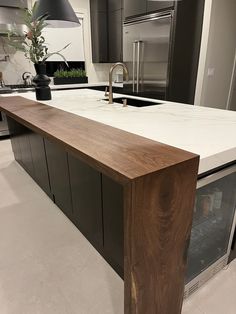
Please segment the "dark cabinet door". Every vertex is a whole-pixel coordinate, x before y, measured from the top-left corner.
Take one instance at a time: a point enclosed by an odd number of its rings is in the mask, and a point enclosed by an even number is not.
[[[49,142],[48,140],[44,140],[45,142],[45,148],[48,167],[51,190],[55,203],[59,206],[64,213],[70,218],[72,217],[72,208],[71,195],[69,175],[68,166],[68,159],[66,151],[61,148],[57,144]]]
[[[91,0],[90,3],[91,27],[92,49],[92,59],[94,63],[109,63],[113,62],[122,61],[122,40],[123,4],[123,0]]]
[[[108,31],[107,12],[91,12],[91,27],[92,49],[92,59],[93,63],[101,63],[108,62]]]
[[[34,177],[34,169],[31,150],[29,139],[29,135],[30,135],[32,131],[20,124],[17,126],[18,132],[18,138],[21,154],[21,159],[19,162],[22,166],[28,173],[30,175],[33,177]]]
[[[90,0],[91,29],[92,47],[92,61],[95,63],[101,63],[108,62],[108,19],[107,14],[108,10],[107,1],[105,0]]]
[[[124,239],[123,232],[124,234],[123,219],[123,187],[119,184],[102,174],[102,185],[103,213],[104,235],[104,248],[105,254],[108,260],[119,275],[123,277],[124,263]]]
[[[121,10],[119,9],[123,8],[123,0],[108,0],[108,10],[111,12],[117,10]]]
[[[12,148],[14,155],[16,161],[20,163],[21,163],[21,158],[22,160],[21,154],[19,138],[20,134],[20,126],[16,121],[9,117],[7,117],[8,126],[10,133],[11,142]]]
[[[234,236],[233,238],[231,250],[229,258],[229,264],[232,260],[236,259],[236,228],[234,232]]]
[[[88,239],[95,247],[101,249],[103,245],[102,215],[101,187],[101,175],[100,173],[78,159],[70,155],[68,156],[69,164],[70,178],[72,195],[73,209],[74,222],[80,230]]]
[[[122,37],[123,39],[122,32],[122,10],[117,10],[109,13],[109,62],[115,62],[122,61],[123,59],[123,46]]]
[[[174,5],[174,1],[153,1],[147,0],[147,13],[153,12],[154,11],[163,10],[168,8],[172,8]]]
[[[124,13],[125,19],[129,17],[135,16],[138,15],[146,14],[146,0],[124,0]]]
[[[45,192],[48,196],[52,198],[49,181],[48,171],[46,157],[45,151],[44,142],[43,138],[39,135],[37,134],[32,132],[29,136],[29,140],[31,148],[32,157],[34,168],[34,179]]]
[[[105,12],[103,13],[107,12],[107,0],[90,0],[90,11],[93,12]]]

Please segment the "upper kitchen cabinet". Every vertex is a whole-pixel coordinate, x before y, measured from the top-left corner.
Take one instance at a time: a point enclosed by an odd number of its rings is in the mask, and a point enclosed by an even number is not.
[[[109,62],[115,62],[122,61],[123,59],[123,45],[122,41],[123,37],[122,26],[122,10],[116,10],[114,11],[109,12],[109,24],[108,41],[109,45],[108,46],[109,51],[108,49]]]
[[[92,13],[91,11],[91,29],[92,59],[93,63],[104,63],[108,62],[108,40],[107,35],[108,37],[107,22],[107,13],[105,12],[97,12],[93,11]],[[94,2],[92,0],[90,3]]]
[[[107,12],[107,1],[105,0],[90,0],[90,11],[93,12]]]
[[[172,40],[171,45],[171,57],[169,61],[169,77],[168,82],[169,82],[167,90],[166,99],[170,101],[194,104],[196,86],[198,70],[199,58],[202,34],[202,30],[204,10],[205,0],[184,0],[176,2],[173,20]]]
[[[124,15],[125,19],[129,17],[135,16],[138,15],[146,14],[146,0],[124,0]]]
[[[165,9],[170,8],[174,6],[174,1],[155,1],[147,0],[147,13],[148,13],[156,11]]]
[[[108,63],[122,61],[122,54],[123,50],[122,39],[123,8],[123,0],[91,0],[90,3],[91,25],[92,52],[92,61],[95,63]]]
[[[108,0],[109,11],[111,12],[117,10],[123,9],[123,0]]]
[[[160,1],[142,0],[124,0],[124,11],[125,19],[136,16],[141,15],[145,15],[152,12],[165,9],[170,8],[174,6],[174,1]]]

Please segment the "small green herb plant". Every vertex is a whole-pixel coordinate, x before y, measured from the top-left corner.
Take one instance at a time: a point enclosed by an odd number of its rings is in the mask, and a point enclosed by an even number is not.
[[[31,60],[34,64],[45,63],[46,60],[53,55],[59,55],[65,62],[68,66],[67,62],[65,58],[60,52],[66,49],[70,44],[67,45],[60,50],[55,52],[50,52],[45,42],[45,39],[42,34],[43,29],[49,25],[45,22],[48,16],[47,14],[41,16],[37,18],[34,18],[38,3],[37,1],[33,6],[32,10],[28,9],[24,9],[24,22],[29,32],[25,32],[25,36],[21,36],[14,31],[8,33],[8,43],[17,50],[22,51],[27,59]]]
[[[82,69],[76,69],[66,70],[61,69],[57,70],[54,74],[54,77],[57,78],[81,78],[86,77],[86,71]]]

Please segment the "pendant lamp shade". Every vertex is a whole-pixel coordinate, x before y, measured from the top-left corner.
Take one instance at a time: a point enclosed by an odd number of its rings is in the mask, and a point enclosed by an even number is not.
[[[67,28],[80,26],[80,22],[68,0],[38,0],[37,3],[37,7],[36,12],[34,17],[36,18],[46,14],[48,15],[46,22],[49,24],[48,27]]]

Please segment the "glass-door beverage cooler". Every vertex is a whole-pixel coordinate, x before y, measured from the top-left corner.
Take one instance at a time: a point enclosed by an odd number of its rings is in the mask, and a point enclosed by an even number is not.
[[[203,178],[198,181],[195,201],[193,222],[191,234],[190,244],[188,252],[188,264],[185,282],[185,298],[189,296],[194,292],[209,279],[214,276],[217,272],[227,265],[228,260],[231,248],[232,241],[235,228],[236,217],[235,213],[236,205],[236,164],[223,170]]]

